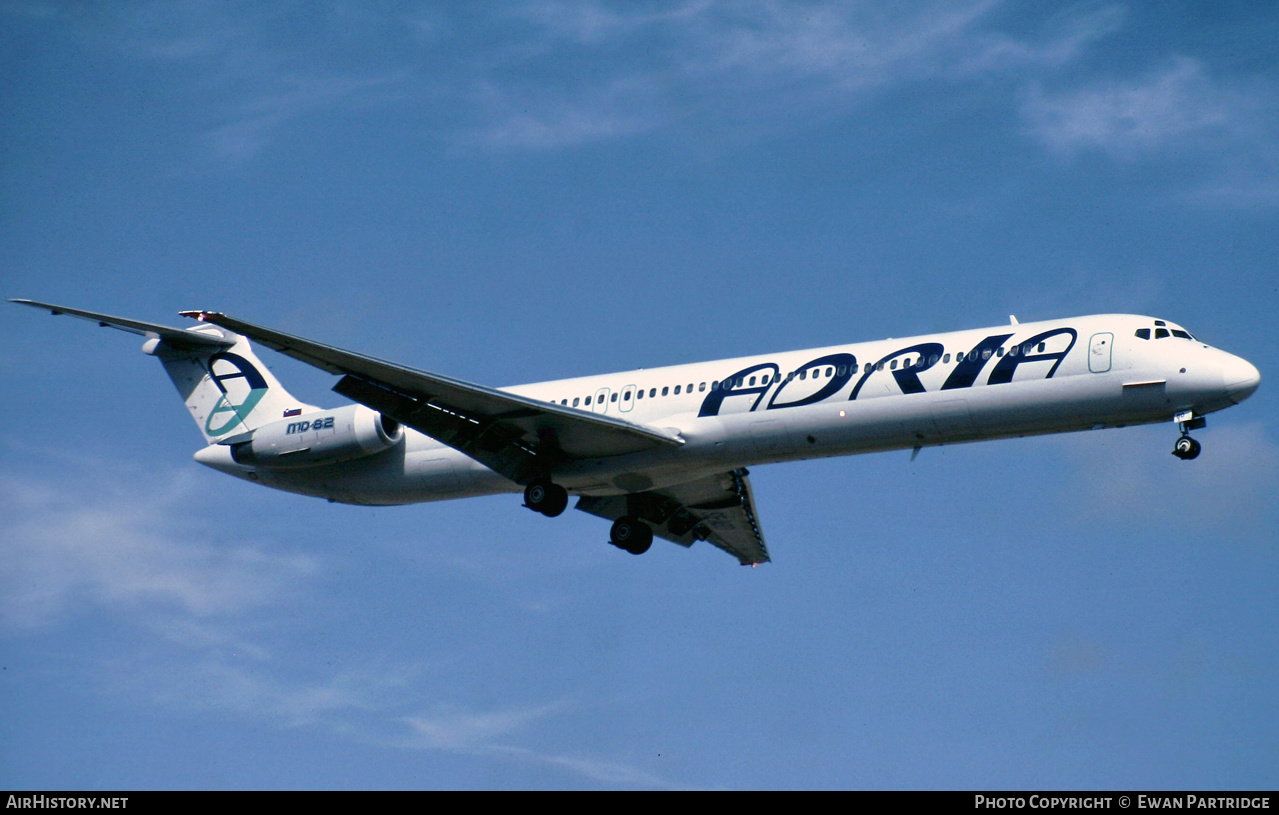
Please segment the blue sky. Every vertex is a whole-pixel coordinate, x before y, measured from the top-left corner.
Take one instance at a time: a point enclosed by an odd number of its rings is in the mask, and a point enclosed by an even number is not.
[[[181,325],[178,309],[207,308],[491,386],[959,328],[1112,311],[1164,316],[1260,367],[1264,384],[1246,404],[1210,418],[1197,462],[1172,458],[1173,425],[888,454],[754,468],[752,478],[774,563],[748,571],[714,548],[663,544],[637,559],[606,545],[607,525],[576,511],[551,521],[522,509],[516,496],[385,509],[345,507],[251,487],[193,463],[200,439],[163,373],[131,336],[7,305],[0,313],[0,722],[0,786],[12,788],[1274,788],[1278,744],[1279,452],[1274,431],[1279,234],[1279,14],[1264,4],[674,2],[668,3],[55,3],[15,0],[0,9],[0,293]],[[263,351],[291,391],[321,405],[339,404],[326,375]]]

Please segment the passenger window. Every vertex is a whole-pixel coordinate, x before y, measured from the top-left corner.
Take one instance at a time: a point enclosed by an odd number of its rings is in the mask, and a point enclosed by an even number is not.
[[[644,398],[645,393],[642,389],[638,389],[636,393],[636,399],[640,399]]]
[[[996,354],[998,357],[1002,357],[1004,355],[1004,351],[1003,347],[999,347],[1001,348],[998,348]]]
[[[688,393],[692,393],[693,389],[693,384],[689,383],[686,388],[686,392]]]
[[[838,366],[838,375],[842,377],[846,372],[846,366]]]
[[[580,402],[580,398],[576,397],[572,399],[572,406],[575,407],[579,406]]]
[[[675,395],[679,395],[681,391],[681,386],[678,385],[674,387],[674,393]]]
[[[984,349],[982,353],[982,360],[988,360],[991,356],[991,349]]]
[[[943,364],[948,364],[950,361],[950,355],[951,354],[947,353],[943,355],[942,360]]]
[[[1137,337],[1144,340],[1149,340],[1151,336],[1151,330],[1148,328],[1141,328],[1136,330],[1135,335]]]
[[[618,394],[615,392],[611,395],[610,400],[610,402],[615,403],[616,403],[618,398]]]
[[[664,397],[668,395],[669,395],[669,386],[664,386],[661,391],[661,395]]]
[[[632,392],[628,391],[626,391],[623,396],[623,400],[630,400],[632,395]]]
[[[1168,330],[1164,328],[1157,328],[1155,331],[1155,339],[1166,338],[1170,335]]]
[[[753,387],[756,383],[756,377],[753,376],[749,378],[748,384]]]
[[[1046,345],[1045,343],[1041,342],[1040,344],[1039,342],[1037,349],[1039,353],[1043,353],[1045,351]]]
[[[895,370],[897,367],[898,361],[896,360],[892,360],[889,366],[891,370]]]
[[[657,392],[656,388],[651,388],[649,394],[649,398],[653,398],[655,397]]]
[[[592,401],[592,397],[590,396],[586,396],[584,404],[587,406],[591,405]]]

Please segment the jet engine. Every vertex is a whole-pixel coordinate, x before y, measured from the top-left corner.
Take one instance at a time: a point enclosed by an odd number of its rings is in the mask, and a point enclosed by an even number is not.
[[[288,418],[255,429],[249,438],[231,442],[232,459],[239,464],[277,470],[297,469],[344,462],[372,455],[392,448],[403,440],[404,434],[399,423],[363,405],[351,405],[340,408]]]

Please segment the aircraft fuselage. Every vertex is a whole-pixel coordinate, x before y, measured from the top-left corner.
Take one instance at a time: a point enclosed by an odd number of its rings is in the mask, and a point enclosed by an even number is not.
[[[602,496],[646,491],[747,465],[1168,421],[1185,413],[1199,417],[1243,401],[1257,386],[1260,374],[1245,360],[1197,341],[1179,327],[1144,316],[1115,314],[1019,324],[607,374],[509,387],[505,392],[676,432],[685,444],[619,456],[567,459],[554,468],[553,479],[573,493]],[[234,463],[223,446],[214,445],[196,455],[204,464],[278,488],[353,503],[398,504],[518,491],[521,487],[460,452],[408,428],[404,444],[376,456],[298,472],[261,470]],[[571,451],[572,439],[560,439],[561,445]]]

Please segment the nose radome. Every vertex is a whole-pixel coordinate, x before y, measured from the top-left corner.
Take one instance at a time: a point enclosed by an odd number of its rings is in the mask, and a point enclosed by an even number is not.
[[[1223,366],[1223,383],[1230,396],[1231,400],[1238,404],[1253,393],[1259,385],[1261,377],[1257,368],[1246,360],[1236,356],[1230,356]]]

